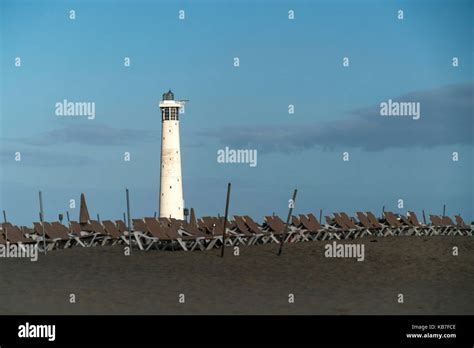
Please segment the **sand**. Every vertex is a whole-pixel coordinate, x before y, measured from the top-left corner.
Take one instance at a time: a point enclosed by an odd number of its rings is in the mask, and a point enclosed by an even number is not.
[[[226,258],[220,259],[220,250],[201,252],[133,251],[133,256],[124,256],[123,246],[67,249],[54,251],[34,262],[23,259],[0,259],[0,314],[345,314],[474,314],[474,237],[407,237],[365,238],[344,243],[365,243],[365,261],[358,263],[355,259],[329,258],[324,257],[324,245],[330,242],[310,242],[285,245],[284,254],[278,258],[276,244],[241,247],[239,256],[233,256],[231,247],[226,249]],[[452,256],[452,246],[459,246],[459,256]],[[404,304],[397,303],[399,293],[404,295]],[[179,294],[184,294],[186,303],[179,303]],[[76,303],[70,304],[70,294],[75,294]],[[294,303],[288,303],[290,293],[294,295]]]

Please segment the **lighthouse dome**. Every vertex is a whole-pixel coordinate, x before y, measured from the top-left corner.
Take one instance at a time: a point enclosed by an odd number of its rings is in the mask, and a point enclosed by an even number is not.
[[[174,100],[174,95],[172,91],[170,89],[169,91],[163,94],[163,100]]]

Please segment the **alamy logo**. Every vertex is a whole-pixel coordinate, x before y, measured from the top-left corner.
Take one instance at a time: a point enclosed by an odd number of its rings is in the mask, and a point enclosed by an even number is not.
[[[30,258],[31,261],[34,262],[38,260],[38,246],[36,245],[12,244],[9,243],[5,244],[0,244],[0,258]]]
[[[250,167],[255,167],[257,164],[257,149],[230,149],[226,145],[225,149],[219,149],[217,152],[217,163],[244,163],[249,164]]]
[[[39,325],[29,324],[27,321],[25,324],[18,327],[18,338],[46,338],[50,341],[55,341],[55,325]]]
[[[61,102],[57,102],[55,105],[55,114],[58,116],[87,116],[88,119],[95,119],[95,102],[72,102],[65,99]]]
[[[333,243],[325,245],[325,257],[330,258],[357,258],[357,261],[364,261],[365,257],[365,244],[348,244],[350,243],[343,244],[339,244],[334,241]]]
[[[386,102],[380,103],[380,116],[407,116],[411,117],[415,120],[418,120],[420,117],[420,102],[401,102],[393,101],[390,99]]]

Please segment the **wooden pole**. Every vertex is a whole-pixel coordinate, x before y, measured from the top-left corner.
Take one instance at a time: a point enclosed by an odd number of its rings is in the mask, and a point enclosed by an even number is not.
[[[70,224],[70,218],[69,213],[70,212],[66,211],[67,221],[68,219],[68,224]]]
[[[100,224],[100,217],[98,213],[97,214],[97,219]]]
[[[127,188],[126,190],[126,200],[127,208],[128,226],[129,237],[130,255],[132,250],[131,235],[131,229],[130,212],[129,194],[129,190]]]
[[[221,257],[224,257],[224,253],[226,238],[226,228],[228,216],[229,203],[230,199],[231,185],[231,183],[228,183],[227,193],[226,204],[224,221],[223,228],[223,241],[221,251]]]
[[[320,209],[319,219],[319,223],[322,224],[322,209]]]
[[[425,212],[423,209],[422,211],[424,224],[426,225],[426,221]]]
[[[44,252],[46,255],[46,244],[45,237],[44,218],[43,204],[42,197],[42,193],[43,192],[39,191],[39,195],[40,213],[40,220],[42,227],[43,242]]]
[[[7,222],[6,213],[5,209],[4,211],[3,209],[3,215],[5,224]]]
[[[289,205],[289,211],[285,226],[284,232],[281,239],[280,244],[278,255],[280,256],[282,252],[283,248],[283,246],[286,236],[288,228],[288,227],[294,206],[296,198],[297,193],[297,189],[295,189],[293,194],[291,203]]]
[[[447,215],[445,215],[446,211],[446,206],[444,203],[443,208],[443,217]]]

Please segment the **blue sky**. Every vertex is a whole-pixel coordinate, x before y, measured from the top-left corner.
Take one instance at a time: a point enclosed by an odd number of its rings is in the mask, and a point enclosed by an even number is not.
[[[233,182],[231,214],[248,214],[260,221],[272,211],[284,216],[292,190],[298,187],[296,213],[370,210],[379,212],[383,206],[398,213],[410,210],[440,213],[445,203],[449,214],[462,213],[468,220],[474,219],[473,206],[473,1],[137,1],[2,1],[0,6],[1,50],[0,208],[6,210],[10,221],[27,225],[38,217],[37,190],[43,190],[47,220],[67,211],[77,219],[78,209],[69,209],[68,202],[85,192],[91,214],[99,213],[102,218],[120,218],[125,208],[124,187],[131,191],[133,217],[151,216],[158,208],[160,139],[161,126],[158,102],[163,92],[171,88],[178,99],[190,99],[181,121],[184,196],[187,207],[194,207],[199,215],[215,215],[224,211],[226,183]],[[377,105],[389,99],[421,102],[421,118],[417,121],[404,118],[380,118]],[[96,102],[96,119],[56,117],[55,103],[63,100]],[[217,150],[225,147],[258,149],[258,166],[217,163]],[[123,57],[131,57],[131,67],[123,67]],[[131,152],[131,162],[123,162],[123,153]],[[350,67],[342,67],[343,56],[350,58]],[[21,151],[22,161],[14,162],[14,152]],[[350,153],[350,162],[341,161],[345,150]],[[233,67],[233,57],[240,57],[240,68]],[[288,114],[288,104],[295,104],[295,115]],[[186,20],[178,20],[178,10],[186,12]],[[76,10],[76,20],[69,20],[69,10]],[[404,10],[404,20],[397,20],[397,10]],[[21,57],[22,67],[14,67],[15,57]],[[452,57],[459,57],[459,67],[452,67]],[[404,209],[397,209],[397,199],[404,199]],[[295,10],[295,20],[288,20],[289,9]],[[459,162],[452,162],[453,151],[459,152]]]

